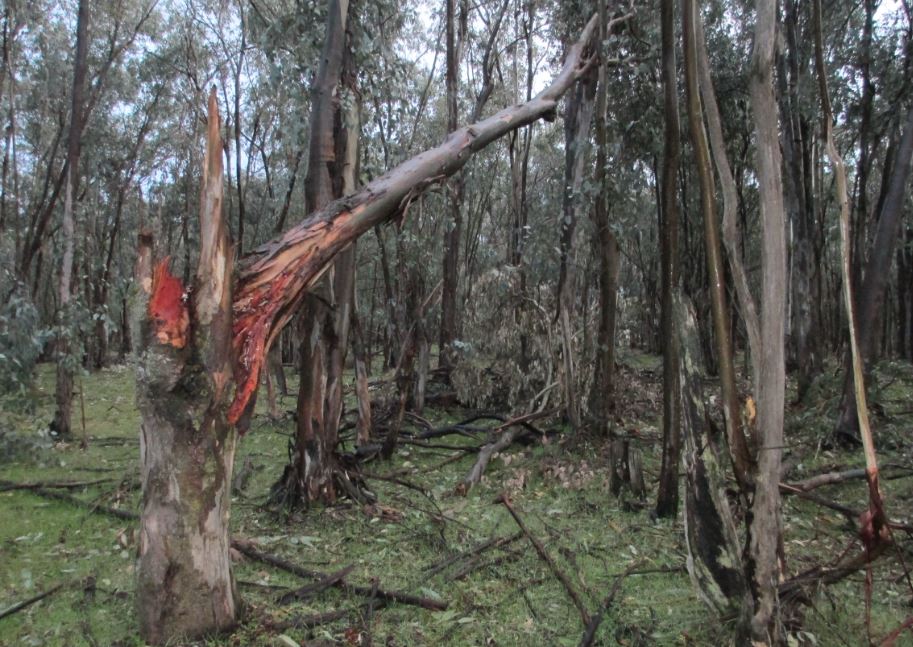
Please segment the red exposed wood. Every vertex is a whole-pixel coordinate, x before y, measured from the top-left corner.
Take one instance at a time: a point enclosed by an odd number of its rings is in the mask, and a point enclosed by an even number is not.
[[[156,337],[161,344],[169,344],[179,349],[184,348],[188,342],[189,314],[185,299],[186,293],[183,285],[179,279],[171,274],[168,267],[171,258],[165,258],[155,268],[153,277],[152,292],[148,305],[148,313],[153,324]]]

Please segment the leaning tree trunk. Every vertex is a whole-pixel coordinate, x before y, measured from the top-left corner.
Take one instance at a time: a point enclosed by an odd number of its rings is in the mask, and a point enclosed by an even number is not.
[[[141,636],[147,643],[162,644],[193,638],[235,625],[239,603],[231,571],[229,524],[230,493],[236,434],[228,419],[232,373],[231,324],[231,252],[222,211],[222,162],[219,118],[214,88],[209,98],[206,152],[200,213],[201,250],[190,304],[185,303],[186,289],[168,270],[168,257],[153,268],[150,235],[141,236],[136,274],[147,304],[141,326],[144,345],[137,372],[137,401],[142,417],[140,440],[141,476],[143,495],[138,553],[136,597]]]
[[[474,154],[502,136],[540,119],[554,117],[557,103],[564,94],[592,66],[591,43],[597,20],[595,16],[587,23],[578,41],[569,51],[562,69],[549,86],[528,102],[506,108],[486,119],[451,133],[443,143],[408,160],[365,186],[356,193],[338,200],[313,213],[302,223],[251,253],[242,261],[234,300],[233,344],[237,357],[237,392],[229,414],[230,421],[239,421],[252,402],[264,360],[264,354],[293,315],[307,291],[322,274],[331,260],[353,240],[375,226],[399,215],[424,189],[459,171]]]

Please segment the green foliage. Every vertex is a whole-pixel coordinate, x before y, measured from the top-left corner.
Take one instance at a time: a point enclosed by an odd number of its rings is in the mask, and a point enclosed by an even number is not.
[[[36,363],[49,337],[49,331],[42,327],[39,313],[29,296],[26,286],[13,278],[7,270],[1,269],[5,280],[0,283],[13,287],[0,306],[0,395],[11,394],[22,397],[26,396],[32,383]]]

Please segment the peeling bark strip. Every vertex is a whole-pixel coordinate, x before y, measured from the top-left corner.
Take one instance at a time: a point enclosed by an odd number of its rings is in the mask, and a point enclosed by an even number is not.
[[[493,116],[454,132],[440,146],[420,154],[373,181],[354,194],[329,204],[283,235],[255,250],[242,261],[233,306],[234,313],[233,344],[237,357],[235,376],[238,387],[229,414],[229,422],[234,423],[240,419],[256,389],[265,354],[285,324],[289,321],[305,292],[319,278],[335,255],[353,240],[373,227],[407,211],[410,204],[424,189],[461,169],[473,155],[505,134],[543,118],[552,119],[559,99],[593,64],[595,54],[590,51],[597,22],[595,15],[587,24],[576,44],[570,49],[562,70],[548,87],[530,101],[504,109]]]
[[[167,272],[167,259],[152,273],[151,235],[141,233],[136,278],[149,305],[142,308],[142,351],[137,373],[137,403],[142,416],[140,450],[143,497],[138,551],[136,597],[142,640],[155,645],[178,642],[234,626],[238,610],[238,598],[231,572],[229,518],[231,477],[237,436],[227,419],[231,373],[231,258],[222,210],[222,162],[219,118],[214,89],[209,98],[207,145],[201,202],[201,251],[191,303],[186,305],[183,285]]]

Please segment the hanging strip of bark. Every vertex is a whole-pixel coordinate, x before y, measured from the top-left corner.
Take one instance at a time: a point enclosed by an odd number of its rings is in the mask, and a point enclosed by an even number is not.
[[[260,247],[242,260],[235,294],[233,340],[237,361],[235,375],[237,390],[229,415],[231,422],[238,422],[256,388],[266,351],[296,310],[303,295],[326,270],[331,260],[350,242],[376,225],[390,220],[399,214],[426,188],[457,172],[476,153],[505,134],[543,118],[553,119],[558,100],[593,65],[592,40],[597,21],[595,15],[587,24],[576,44],[571,47],[562,69],[549,86],[528,102],[507,108],[489,118],[451,133],[441,145],[418,155],[370,183],[354,194],[331,203],[283,235]]]
[[[683,446],[682,461],[685,472],[685,506],[684,514],[685,536],[688,553],[687,565],[689,574],[702,599],[721,616],[736,614],[739,619],[737,633],[744,640],[751,614],[752,603],[742,569],[738,536],[726,493],[726,478],[719,460],[719,452],[710,432],[702,391],[702,363],[699,339],[693,307],[681,296],[674,301],[674,316],[678,330],[681,373],[680,378]]]
[[[760,327],[756,305],[751,293],[740,249],[737,215],[738,205],[738,192],[726,150],[718,104],[710,73],[710,66],[700,13],[696,12],[695,23],[699,82],[711,148],[716,168],[719,176],[723,201],[722,233],[736,293],[747,333],[751,362],[753,388],[757,390],[760,379],[759,365],[761,353]]]

